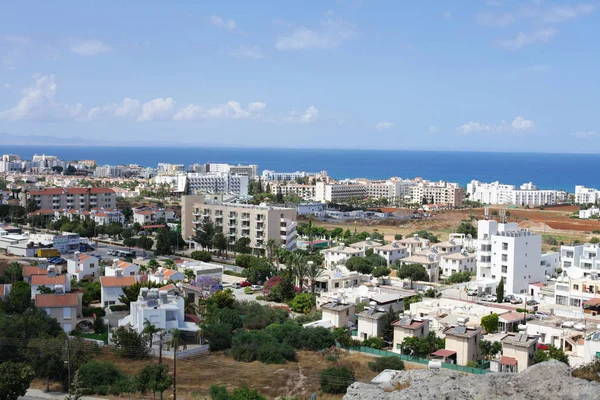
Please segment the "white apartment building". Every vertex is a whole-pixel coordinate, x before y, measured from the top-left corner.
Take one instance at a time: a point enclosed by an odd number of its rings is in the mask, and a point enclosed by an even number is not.
[[[163,170],[162,174],[157,174],[153,179],[155,184],[160,185],[167,185],[172,192],[180,193],[184,193],[187,183],[187,175],[183,172],[174,172],[168,173]]]
[[[248,195],[248,187],[249,177],[246,175],[236,175],[229,173],[219,172],[217,173],[188,173],[188,193],[191,194],[214,193],[225,193],[241,195]]]
[[[374,254],[381,256],[386,259],[388,267],[394,264],[396,260],[404,258],[408,256],[408,249],[397,241],[378,247],[374,248]]]
[[[146,321],[149,321],[154,326],[167,332],[172,329],[177,329],[187,334],[198,332],[201,328],[194,323],[185,321],[185,302],[183,296],[175,295],[168,295],[167,291],[159,290],[155,288],[151,289],[145,288],[141,288],[138,300],[130,303],[130,315],[118,321],[120,326],[129,326],[139,333],[142,333]]]
[[[221,163],[210,163],[200,164],[196,163],[189,166],[189,172],[205,174],[210,173],[221,173],[239,175],[243,175],[247,176],[252,179],[258,176],[258,165],[253,164],[247,165],[233,165]]]
[[[79,252],[75,252],[72,258],[67,260],[67,272],[69,276],[69,279],[75,279],[79,281],[87,276],[97,277],[99,273],[99,259],[95,257],[86,254],[82,254]]]
[[[106,165],[104,166],[99,166],[95,168],[94,175],[96,177],[102,177],[113,178],[121,176],[121,169],[117,166]]]
[[[324,256],[325,268],[331,268],[341,264],[345,264],[346,260],[352,257],[357,257],[365,255],[365,251],[360,249],[347,246],[341,243],[341,245],[324,250],[320,253]]]
[[[297,212],[297,215],[308,215],[321,216],[325,211],[326,205],[320,202],[310,202],[306,203],[299,203],[296,208]]]
[[[476,262],[477,256],[473,253],[469,253],[465,250],[459,252],[455,252],[448,254],[442,254],[440,258],[441,258],[440,268],[442,269],[442,274],[446,277],[448,277],[455,273],[462,272],[466,272],[466,271],[475,273],[477,269]]]
[[[157,169],[157,173],[158,175],[165,174],[182,173],[186,170],[183,164],[158,163]]]
[[[432,249],[426,249],[415,253],[414,253],[405,258],[399,260],[400,265],[411,264],[417,264],[422,265],[425,269],[428,275],[428,282],[437,282],[439,279],[440,259],[440,254],[436,251]]]
[[[557,281],[555,285],[555,304],[576,307],[583,307],[584,303],[596,297],[600,297],[600,279],[598,279],[598,275],[594,274],[595,275],[587,277],[583,276],[577,279],[567,277],[562,281]]]
[[[592,206],[591,208],[579,211],[579,218],[582,219],[587,219],[591,218],[595,216],[599,216],[600,214],[600,208],[596,207],[597,206]]]
[[[416,185],[416,182],[409,180],[403,180],[400,178],[395,177],[385,180],[379,180],[357,179],[356,182],[365,185],[368,198],[385,198],[392,202],[410,200],[410,188]]]
[[[571,267],[580,267],[585,275],[600,274],[600,244],[596,243],[584,243],[586,244],[568,245],[561,246],[560,251],[561,268],[565,270]]]
[[[118,272],[123,276],[138,276],[140,267],[139,265],[120,260],[121,259],[114,259],[112,264],[105,267],[105,276],[110,277],[116,277]]]
[[[144,225],[153,224],[160,220],[164,220],[166,222],[176,219],[176,215],[174,210],[169,208],[161,208],[153,206],[141,206],[133,209],[133,222],[136,222],[143,226]]]
[[[316,182],[316,191],[315,200],[323,202],[336,202],[351,199],[364,199],[367,195],[367,190],[366,186],[361,184],[341,183],[334,183]]]
[[[499,204],[529,206],[539,206],[556,204],[566,201],[568,196],[566,192],[561,190],[540,190],[531,182],[522,184],[518,189],[513,185],[500,184],[498,181],[490,183],[485,183],[473,180],[467,186],[467,192],[469,195],[469,200],[476,201],[486,204]]]
[[[196,230],[201,227],[203,222],[210,220],[217,226],[222,228],[224,234],[232,246],[238,238],[246,237],[250,239],[250,247],[262,251],[269,239],[274,239],[278,246],[283,246],[292,251],[296,248],[296,212],[295,208],[276,207],[261,205],[251,205],[231,203],[209,200],[200,195],[182,197],[182,236],[187,240],[195,236]]]
[[[298,197],[304,200],[315,200],[316,196],[316,186],[314,185],[294,184],[290,183],[286,184],[277,184],[274,183],[270,185],[271,192],[275,197],[279,192],[283,197],[292,196]]]
[[[494,220],[479,220],[478,225],[477,272],[477,279],[491,279],[497,282],[504,280],[505,293],[516,294],[527,293],[528,284],[543,281],[545,277],[545,271],[541,266],[541,235],[534,234],[526,229],[519,229],[518,223],[499,223]]]
[[[581,185],[575,185],[575,201],[577,204],[581,204],[596,203],[600,198],[600,191],[594,188],[587,188]]]
[[[136,276],[123,276],[122,270],[116,268],[115,276],[104,276],[100,277],[101,289],[101,303],[103,307],[107,307],[111,305],[118,305],[122,304],[119,299],[123,292],[122,287],[130,286],[136,283]]]
[[[314,172],[306,172],[302,171],[290,172],[278,172],[271,170],[263,170],[261,176],[262,180],[269,181],[293,181],[298,178],[315,177],[320,177],[324,178],[328,177],[327,171],[322,171],[318,173]]]
[[[584,248],[584,244],[562,245],[560,249],[560,255],[561,269],[564,270],[573,266],[578,267],[580,266],[580,262],[582,257]]]
[[[459,187],[457,183],[446,182],[442,181],[438,182],[420,181],[416,185],[411,187],[410,190],[411,202],[420,204],[425,200],[431,204],[439,204],[448,205],[454,207],[462,205],[464,197],[464,189]]]

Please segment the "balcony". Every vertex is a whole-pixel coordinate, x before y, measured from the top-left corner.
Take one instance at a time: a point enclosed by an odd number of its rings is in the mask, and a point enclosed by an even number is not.
[[[231,230],[228,232],[228,236],[235,236],[237,235],[237,231],[235,230]]]
[[[241,218],[243,222],[244,221],[249,221],[250,217],[250,214],[242,214]]]
[[[264,231],[264,226],[261,224],[257,224],[255,227],[256,230],[259,231]]]

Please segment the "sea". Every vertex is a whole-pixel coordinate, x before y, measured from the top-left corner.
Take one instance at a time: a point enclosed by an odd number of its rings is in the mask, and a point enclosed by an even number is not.
[[[136,164],[155,168],[158,162],[183,164],[187,166],[196,162],[201,163],[257,164],[260,170],[268,169],[283,172],[305,171],[312,172],[328,171],[329,176],[337,179],[352,178],[385,179],[392,177],[412,178],[419,177],[434,181],[441,180],[458,183],[464,186],[473,179],[485,182],[498,181],[505,184],[520,185],[527,182],[532,182],[542,189],[560,189],[573,192],[575,185],[600,188],[600,158],[600,154],[582,154],[483,152],[378,150],[301,149],[197,147],[161,147],[41,146],[16,146],[0,144],[0,154],[18,154],[24,159],[31,159],[34,154],[54,155],[66,160],[93,159],[100,165]]]

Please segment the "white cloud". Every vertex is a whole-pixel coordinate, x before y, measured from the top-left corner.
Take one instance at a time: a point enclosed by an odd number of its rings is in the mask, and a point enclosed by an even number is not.
[[[210,22],[215,26],[227,29],[228,30],[234,30],[238,27],[237,26],[235,21],[231,19],[224,19],[213,14],[210,18]]]
[[[166,98],[157,98],[153,100],[147,102],[143,104],[142,109],[142,113],[136,120],[142,122],[146,121],[155,120],[168,119],[172,116],[175,103],[174,99],[170,97]]]
[[[375,125],[375,129],[378,131],[381,131],[389,129],[393,127],[394,125],[394,123],[387,121],[381,121],[383,122],[379,122]]]
[[[259,47],[255,46],[247,47],[249,46],[242,46],[230,51],[229,55],[236,58],[247,59],[260,59],[265,57]]]
[[[451,12],[446,10],[446,11],[443,12],[442,15],[445,19],[449,20],[453,19],[453,16]]]
[[[11,84],[5,83],[4,82],[3,87],[7,89],[11,88]]]
[[[108,52],[112,50],[111,47],[96,39],[90,40],[82,40],[76,41],[71,44],[69,48],[70,51],[81,56],[93,56]]]
[[[310,106],[309,108],[305,110],[305,112],[300,115],[300,121],[306,123],[310,123],[314,122],[318,119],[319,115],[319,110],[314,106]]]
[[[347,22],[340,19],[334,19],[330,15],[328,18],[320,22],[320,27],[316,29],[310,29],[303,27],[299,27],[287,34],[278,37],[275,45],[277,49],[282,51],[291,50],[316,49],[329,49],[339,47],[342,42],[356,37],[355,27]]]
[[[88,119],[91,120],[95,119],[105,114],[109,114],[118,117],[135,117],[139,115],[141,107],[141,104],[139,100],[127,97],[119,104],[115,103],[107,105],[101,107],[97,107],[91,108],[88,112]]]
[[[486,26],[505,26],[509,25],[513,23],[517,20],[516,16],[510,13],[491,13],[488,12],[484,13],[479,13],[476,18],[478,24]]]
[[[457,132],[465,134],[488,132],[493,133],[505,132],[510,133],[522,132],[531,130],[535,128],[534,122],[526,119],[518,115],[510,124],[504,121],[496,125],[485,124],[479,122],[471,121],[462,125],[457,128]]]
[[[178,111],[173,118],[174,120],[183,121],[210,119],[244,119],[256,117],[266,108],[266,104],[262,102],[252,102],[248,104],[247,108],[242,107],[239,102],[234,101],[230,101],[225,104],[221,104],[217,106],[207,108],[197,105],[191,104]]]
[[[535,126],[533,122],[534,121],[524,119],[523,117],[519,116],[517,116],[513,121],[511,125],[515,130],[520,131],[529,130],[534,128]]]
[[[430,132],[428,133],[434,134],[438,132],[439,130],[439,128],[435,126],[430,126],[428,130]]]
[[[500,46],[510,50],[514,50],[519,49],[525,46],[536,43],[544,43],[549,41],[556,35],[557,31],[554,29],[547,28],[549,29],[541,29],[528,34],[520,32],[512,39],[503,40],[497,41]]]
[[[23,90],[23,96],[17,105],[12,108],[0,113],[0,119],[17,120],[52,120],[71,119],[75,118],[79,115],[83,108],[81,104],[70,105],[65,103],[61,103],[56,100],[57,85],[53,75],[41,75],[37,74],[33,76],[35,82],[32,86],[28,87]]]
[[[579,132],[573,132],[568,135],[576,137],[581,138],[590,138],[598,135],[598,133],[593,131],[583,131]]]
[[[595,5],[591,4],[579,3],[581,4],[558,5],[554,5],[547,8],[525,7],[521,10],[521,15],[525,18],[530,18],[539,23],[552,24],[561,23],[592,13],[596,9]]]
[[[491,130],[491,129],[490,125],[483,124],[478,122],[474,122],[473,121],[466,123],[457,128],[457,130],[461,133],[468,134],[478,132],[486,132]]]

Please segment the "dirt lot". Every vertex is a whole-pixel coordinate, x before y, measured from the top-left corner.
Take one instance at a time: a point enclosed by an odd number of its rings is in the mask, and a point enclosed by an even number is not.
[[[442,240],[447,238],[447,234],[453,232],[463,220],[468,220],[472,217],[479,219],[484,218],[484,208],[473,209],[432,212],[433,216],[427,219],[402,221],[389,220],[383,221],[366,220],[335,222],[323,222],[315,221],[316,225],[332,229],[336,227],[353,230],[371,232],[376,230],[384,234],[387,240],[393,240],[394,234],[401,234],[405,236],[417,230],[427,230],[434,233]],[[508,222],[518,222],[520,227],[527,228],[538,233],[552,235],[565,242],[575,240],[585,241],[591,238],[594,230],[600,230],[600,220],[586,220],[572,219],[571,215],[578,210],[578,206],[560,206],[543,210],[535,209],[523,209],[509,208]],[[403,213],[412,212],[411,210],[390,208],[384,211]],[[490,207],[490,217],[499,218],[498,216],[491,215],[493,211],[498,211],[500,207]]]
[[[319,352],[299,351],[298,356],[298,361],[280,365],[266,365],[259,362],[248,363],[238,362],[222,353],[197,356],[177,361],[177,390],[178,398],[193,399],[205,399],[208,395],[210,385],[225,385],[230,389],[245,385],[258,390],[262,394],[270,398],[281,396],[308,398],[314,392],[318,393],[319,385],[319,375],[322,370],[331,366],[341,365],[353,368],[358,381],[370,381],[376,374],[368,368],[368,363],[374,358],[366,355],[343,353],[337,361],[329,361]],[[137,373],[147,362],[157,362],[155,358],[140,361],[119,358],[105,350],[100,359],[113,361],[122,372],[129,374]],[[319,395],[319,399],[341,399],[343,395]],[[32,387],[44,389],[45,385],[41,380],[34,380]],[[406,369],[425,368],[425,366],[418,364],[406,363]],[[164,359],[172,373],[173,369],[172,360]],[[165,399],[172,395],[172,388],[165,392]],[[133,396],[137,399],[145,398],[150,399],[152,394],[145,397],[140,395]],[[129,395],[120,397],[110,397],[114,399],[133,398]],[[53,388],[58,388],[55,384]]]

